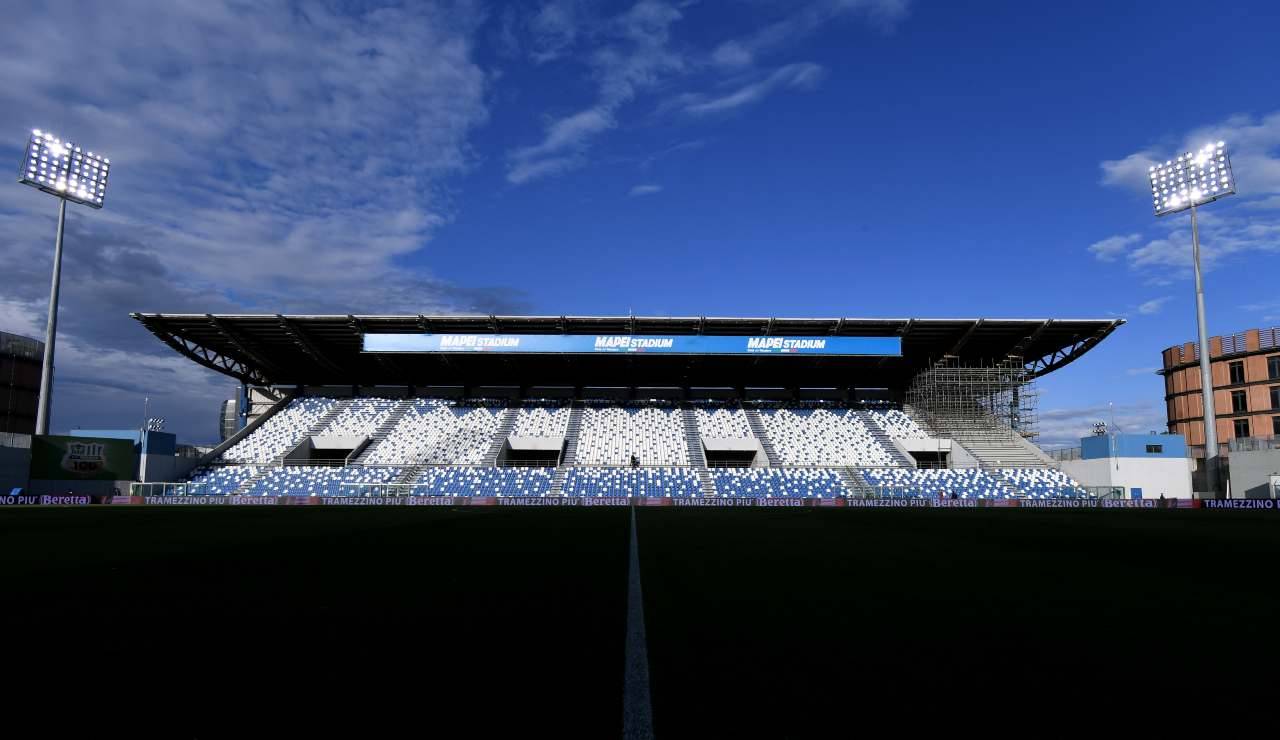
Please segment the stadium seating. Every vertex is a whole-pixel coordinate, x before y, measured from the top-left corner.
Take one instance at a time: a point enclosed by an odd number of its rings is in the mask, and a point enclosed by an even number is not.
[[[581,465],[627,465],[634,453],[643,465],[666,466],[687,466],[689,461],[682,419],[678,410],[671,406],[652,403],[643,405],[591,405],[584,409],[577,445],[576,462]]]
[[[927,439],[928,435],[910,416],[899,410],[892,409],[880,411],[870,411],[870,415],[883,427],[888,437],[892,439]]]
[[[729,497],[834,498],[845,496],[848,492],[838,473],[828,469],[800,468],[791,469],[747,468],[743,469],[722,469],[714,471],[713,478],[720,495]]]
[[[745,412],[739,408],[716,407],[704,405],[696,408],[695,413],[700,434],[704,437],[711,438],[748,438],[753,437]]]
[[[342,484],[377,483],[389,483],[395,480],[402,469],[391,467],[316,467],[299,466],[273,468],[252,483],[245,495],[333,496],[358,495],[356,490],[342,488]]]
[[[928,469],[880,468],[861,471],[864,479],[872,486],[878,489],[877,494],[884,496],[904,497],[949,498],[954,494],[957,499],[992,499],[1009,497],[1009,489],[980,469]]]
[[[1005,468],[997,472],[1029,498],[1069,498],[1087,496],[1087,491],[1062,471],[1053,469],[1031,468]]]
[[[203,468],[196,470],[190,480],[192,487],[192,493],[199,495],[228,495],[233,493],[249,478],[256,474],[259,468],[254,466],[242,465],[229,465]]]
[[[416,399],[385,438],[366,457],[364,462],[371,465],[444,464],[472,465],[481,463],[497,431],[503,408],[496,405],[461,404],[453,401],[430,399]]]
[[[551,491],[553,468],[485,468],[463,467],[438,467],[425,469],[414,482],[412,494],[422,496],[462,496],[539,497],[546,495]]]
[[[766,432],[781,462],[788,465],[824,465],[856,467],[891,466],[896,464],[894,456],[877,441],[854,412],[838,408],[778,408],[762,410],[760,416]]]
[[[382,398],[359,398],[352,399],[346,409],[331,422],[318,432],[317,436],[351,436],[366,437],[372,434],[392,412],[399,401]]]
[[[519,409],[511,435],[521,437],[558,437],[564,435],[570,414],[570,409],[566,406],[553,407],[549,406],[526,406]]]
[[[569,497],[692,497],[700,494],[700,483],[696,472],[687,468],[576,468],[568,471],[562,492]]]
[[[223,453],[220,460],[231,463],[269,463],[277,460],[305,438],[310,429],[327,414],[337,401],[329,398],[312,397],[293,400],[283,409],[268,419],[257,429]]]

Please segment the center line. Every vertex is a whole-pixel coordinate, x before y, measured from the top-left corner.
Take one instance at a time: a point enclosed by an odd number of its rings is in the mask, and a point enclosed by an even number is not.
[[[630,556],[625,658],[623,736],[628,740],[652,740],[653,734],[649,675],[642,595],[635,508],[631,508]]]

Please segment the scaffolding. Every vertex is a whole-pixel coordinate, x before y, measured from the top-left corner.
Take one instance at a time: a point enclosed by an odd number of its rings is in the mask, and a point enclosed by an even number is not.
[[[948,356],[932,364],[914,378],[907,392],[906,400],[936,433],[962,440],[969,438],[1012,438],[1016,435],[1033,441],[1037,435],[1037,417],[1038,395],[1032,371],[1028,370],[1022,357],[1013,356],[986,364],[962,364],[957,357]]]

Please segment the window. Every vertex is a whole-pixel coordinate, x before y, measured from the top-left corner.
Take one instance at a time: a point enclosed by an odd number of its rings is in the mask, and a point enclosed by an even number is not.
[[[1249,437],[1249,423],[1248,419],[1237,419],[1233,421],[1234,431],[1234,436],[1237,438],[1245,438]]]
[[[1280,386],[1274,386],[1270,388],[1270,394],[1271,408],[1273,409],[1280,410]]]
[[[1268,371],[1269,379],[1280,379],[1280,355],[1267,357],[1268,365]]]
[[[1241,413],[1247,411],[1246,391],[1233,391],[1231,393],[1232,409],[1233,413]]]
[[[1146,452],[1149,454],[1161,454],[1163,451],[1163,445],[1157,444],[1147,444],[1146,447]]]
[[[1230,384],[1237,384],[1245,382],[1244,367],[1244,363],[1241,361],[1229,362],[1229,366]]]
[[[1272,417],[1273,434],[1280,437],[1280,416],[1275,416],[1277,417]]]

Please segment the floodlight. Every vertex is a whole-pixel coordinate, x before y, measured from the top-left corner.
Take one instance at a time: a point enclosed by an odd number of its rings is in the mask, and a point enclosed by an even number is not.
[[[1206,485],[1216,497],[1221,493],[1215,407],[1200,255],[1197,207],[1235,193],[1235,181],[1224,141],[1207,143],[1195,152],[1185,152],[1166,162],[1148,167],[1154,214],[1159,217],[1190,209],[1192,240],[1192,259],[1194,270],[1204,429]]]
[[[60,198],[55,245],[52,281],[37,413],[36,435],[48,434],[51,403],[52,378],[63,244],[67,202],[79,203],[100,210],[105,198],[110,160],[91,151],[85,152],[71,141],[63,141],[46,130],[34,129],[27,141],[25,158],[19,171],[19,182]]]
[[[1236,192],[1229,158],[1225,149],[1225,142],[1208,143],[1194,153],[1186,152],[1171,160],[1149,167],[1149,178],[1155,216],[1163,216],[1208,203]]]
[[[110,160],[90,152],[84,152],[82,148],[69,141],[63,141],[44,131],[35,128],[27,143],[26,155],[19,177],[20,182],[73,202],[100,209],[104,204]]]

